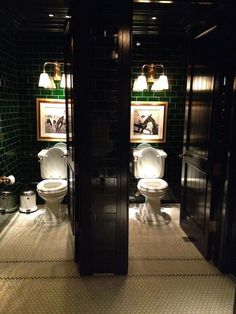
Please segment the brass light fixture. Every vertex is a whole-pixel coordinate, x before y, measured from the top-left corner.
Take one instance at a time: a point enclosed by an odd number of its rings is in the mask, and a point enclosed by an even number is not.
[[[148,84],[152,83],[151,87],[151,91],[159,91],[169,89],[168,79],[166,75],[164,73],[164,66],[161,64],[144,64],[141,69],[141,75],[139,75],[137,79],[135,79],[133,87],[133,91],[140,91],[147,90],[148,88]],[[156,72],[156,68],[161,68],[162,71],[160,76],[156,80],[155,76]],[[145,68],[147,71],[146,76],[144,73]]]
[[[38,86],[41,87],[52,89],[55,89],[56,87],[54,80],[55,81],[61,81],[62,79],[62,66],[64,69],[64,63],[60,62],[45,62],[43,67],[43,71],[40,75],[39,82]],[[50,76],[46,71],[46,66],[47,66],[49,65],[53,66],[53,76]]]

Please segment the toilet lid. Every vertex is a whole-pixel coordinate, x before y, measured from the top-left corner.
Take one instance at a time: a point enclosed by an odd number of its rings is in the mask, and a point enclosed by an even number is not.
[[[140,179],[138,183],[138,187],[142,188],[143,190],[152,191],[160,190],[165,189],[168,187],[168,183],[165,180],[161,179]]]
[[[139,158],[137,164],[139,176],[141,178],[160,178],[161,176],[163,164],[161,156],[159,154],[158,150],[155,149],[151,147],[146,147],[148,148],[143,149],[141,154],[143,158]]]
[[[54,148],[58,148],[64,150],[66,150],[67,147],[65,143],[61,142],[58,142],[60,143],[55,143],[57,144],[53,145]]]
[[[42,178],[47,179],[53,178],[54,179],[63,179],[67,178],[67,167],[66,158],[62,157],[65,153],[62,149],[55,147],[49,149],[45,157],[44,158],[42,166]]]

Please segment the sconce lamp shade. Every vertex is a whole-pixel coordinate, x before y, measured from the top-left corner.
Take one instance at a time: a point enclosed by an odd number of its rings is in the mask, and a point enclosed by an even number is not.
[[[162,74],[161,74],[159,78],[159,82],[160,86],[162,89],[162,90],[166,90],[169,89],[168,79],[166,75]]]
[[[40,74],[39,82],[38,86],[41,87],[47,88],[51,88],[51,81],[49,75],[45,72],[44,72]]]
[[[161,74],[159,78],[155,80],[152,86],[151,85],[151,90],[153,91],[157,91],[169,89],[168,79],[166,75],[162,74]]]
[[[60,84],[60,88],[66,88],[64,87],[71,88],[71,82],[70,75],[68,75],[62,74],[61,82]]]
[[[60,85],[61,88],[65,88],[65,74],[62,74]]]
[[[134,82],[133,91],[142,91],[148,89],[148,86],[146,78],[144,75],[140,75]]]

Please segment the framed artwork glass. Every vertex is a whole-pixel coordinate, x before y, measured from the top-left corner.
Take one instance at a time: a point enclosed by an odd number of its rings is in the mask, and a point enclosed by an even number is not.
[[[130,128],[130,142],[138,143],[145,142],[158,142],[162,143],[166,141],[167,116],[168,108],[168,102],[159,101],[155,102],[148,101],[135,101],[131,103]]]
[[[37,119],[37,141],[66,141],[66,113],[65,100],[53,99],[47,99],[37,98],[36,103],[37,109],[36,107]]]

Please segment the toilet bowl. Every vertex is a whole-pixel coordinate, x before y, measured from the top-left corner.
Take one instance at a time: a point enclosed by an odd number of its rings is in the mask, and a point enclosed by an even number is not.
[[[43,218],[44,222],[60,222],[65,218],[66,214],[66,209],[62,210],[60,205],[67,193],[67,173],[66,150],[66,145],[63,143],[54,145],[51,149],[44,149],[40,151],[38,155],[40,163],[40,168],[41,176],[44,180],[38,183],[37,188],[38,195],[45,201],[45,213]]]
[[[139,179],[137,186],[138,191],[145,197],[145,202],[141,207],[139,216],[140,220],[144,223],[148,223],[157,224],[166,223],[166,221],[162,214],[161,209],[161,200],[164,196],[168,188],[168,183],[161,178],[164,176],[164,171],[165,159],[167,155],[163,150],[158,149],[154,149],[151,145],[146,143],[142,143],[135,149],[133,153],[134,157],[134,174],[137,179]]]

